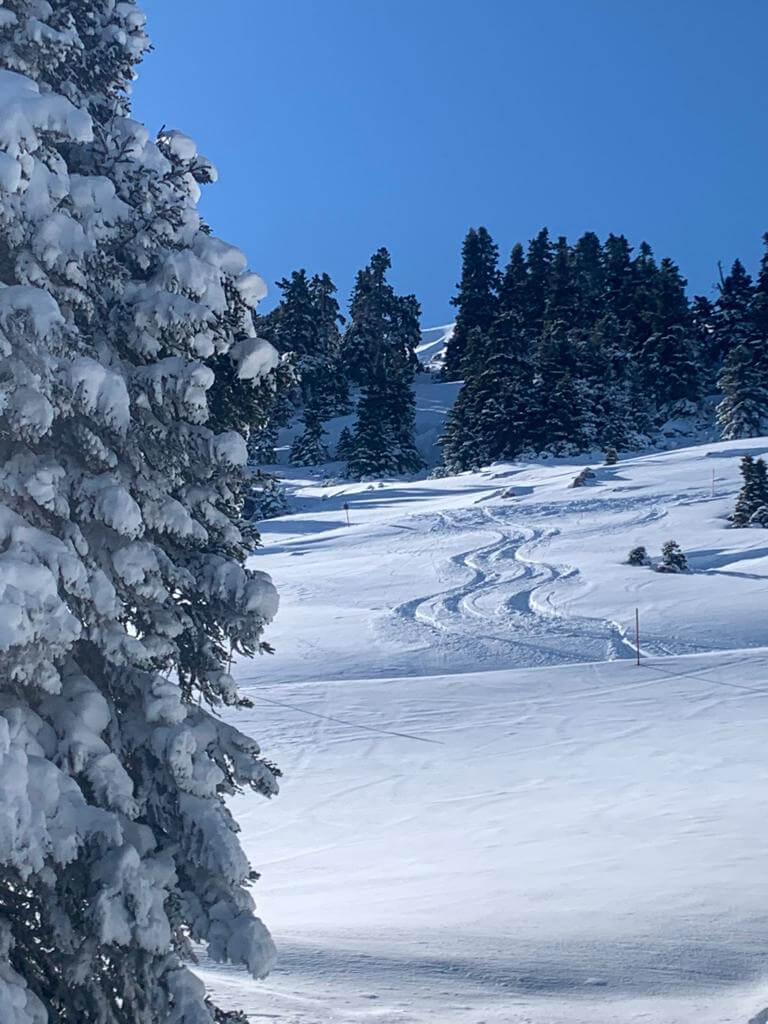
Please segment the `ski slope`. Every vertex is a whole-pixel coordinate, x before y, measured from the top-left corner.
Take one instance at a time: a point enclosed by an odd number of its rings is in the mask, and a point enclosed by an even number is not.
[[[729,527],[726,519],[739,485],[738,455],[768,453],[768,438],[649,454],[597,469],[591,487],[568,487],[581,465],[562,460],[491,467],[482,473],[408,483],[334,484],[298,477],[291,482],[296,514],[263,524],[264,549],[255,563],[274,575],[283,603],[269,637],[278,653],[236,666],[241,685],[255,707],[239,714],[239,724],[258,736],[286,773],[281,796],[271,804],[241,796],[233,803],[246,849],[262,875],[256,897],[283,953],[276,973],[263,984],[205,962],[200,970],[221,1001],[247,1010],[255,1021],[273,1018],[298,1024],[469,1024],[746,1023],[768,1000],[768,837],[763,826],[768,805],[768,533]],[[643,543],[654,556],[670,537],[680,541],[694,572],[672,577],[624,564],[629,548]],[[640,611],[643,664],[634,665],[634,608]]]

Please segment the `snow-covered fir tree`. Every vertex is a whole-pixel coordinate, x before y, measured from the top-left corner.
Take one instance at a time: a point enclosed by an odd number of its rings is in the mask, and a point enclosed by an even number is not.
[[[383,360],[383,353],[389,344],[389,337],[392,327],[393,304],[391,300],[393,292],[386,279],[387,273],[391,266],[391,259],[387,250],[383,247],[375,252],[367,266],[358,271],[349,304],[349,317],[342,341],[342,356],[346,375],[356,386],[365,386],[377,371]]]
[[[295,440],[291,448],[290,459],[293,464],[299,466],[306,466],[317,465],[328,461],[329,457],[328,449],[323,440],[324,433],[322,422],[312,409],[304,410],[304,429]]]
[[[337,460],[346,461],[352,455],[354,441],[352,432],[349,427],[345,426],[341,432],[336,447],[335,456]]]
[[[712,320],[712,352],[717,365],[722,366],[731,350],[749,339],[750,333],[751,308],[754,296],[754,283],[741,261],[736,258],[729,273],[721,280],[717,298],[714,304]]]
[[[202,984],[182,963],[192,941],[206,944],[210,955],[263,976],[273,960],[273,941],[256,916],[249,888],[255,876],[241,849],[224,797],[246,787],[268,796],[276,791],[276,772],[252,740],[222,722],[212,709],[240,700],[227,668],[232,650],[251,655],[264,647],[262,631],[277,609],[276,589],[264,573],[244,567],[250,544],[237,525],[245,489],[246,441],[233,429],[243,411],[219,412],[215,431],[207,422],[214,370],[241,383],[272,371],[277,353],[254,336],[252,308],[263,293],[262,280],[247,271],[243,254],[209,234],[195,207],[201,184],[215,180],[215,171],[188,137],[170,130],[153,141],[131,117],[127,98],[135,67],[147,46],[142,13],[131,0],[11,0],[0,8],[0,532],[0,603],[0,1019],[6,1024],[209,1024],[215,1018]]]
[[[350,305],[350,321],[344,339],[345,360],[353,378],[360,387],[356,421],[347,462],[348,474],[355,477],[390,475],[416,472],[424,464],[414,442],[415,404],[412,386],[416,362],[414,350],[420,339],[418,301],[412,296],[398,296],[386,276],[391,264],[389,253],[383,247],[374,254],[368,266],[359,272]]]
[[[755,459],[748,454],[742,457],[740,467],[742,478],[742,486],[738,494],[733,514],[730,518],[735,526],[742,527],[749,524],[756,512],[768,504],[768,473],[765,462],[762,458]]]
[[[764,433],[764,426],[768,420],[768,384],[761,365],[762,359],[754,343],[742,342],[731,349],[718,379],[718,385],[724,396],[717,408],[717,415],[723,438],[727,440],[757,436]]]
[[[445,380],[456,380],[461,378],[464,371],[463,364],[468,344],[469,332],[475,329],[485,332],[489,330],[498,311],[497,298],[499,283],[498,260],[498,249],[486,228],[470,229],[464,240],[462,250],[462,271],[457,293],[451,300],[457,311],[455,327],[445,349],[442,375]]]
[[[547,227],[542,229],[528,244],[527,253],[527,295],[524,313],[525,323],[538,330],[542,323],[547,302],[552,258],[552,248]]]
[[[290,357],[295,373],[295,388],[291,396],[294,408],[298,408],[305,425],[306,442],[297,448],[297,456],[305,465],[312,437],[317,434],[318,425],[330,418],[348,413],[350,409],[349,388],[341,357],[341,340],[340,325],[343,321],[335,295],[335,286],[327,274],[314,275],[311,279],[302,268],[277,283],[283,294],[280,304],[265,320],[263,333],[281,353]],[[276,427],[288,425],[283,416]]]
[[[530,362],[529,335],[519,315],[511,311],[498,318],[487,336],[477,327],[470,332],[465,359],[467,378],[448,417],[442,440],[443,458],[447,470],[456,472],[481,466],[494,459],[513,458],[532,443],[530,410],[533,382],[533,370]]]
[[[658,572],[673,573],[687,572],[689,569],[687,559],[678,542],[674,540],[669,540],[662,545],[662,560],[656,568]]]
[[[313,384],[313,395],[317,401],[311,403],[323,419],[349,414],[352,408],[349,391],[349,384],[342,357],[342,327],[345,321],[336,298],[336,287],[327,273],[314,274],[310,282],[310,293],[313,305],[317,332],[317,358]]]
[[[757,282],[754,286],[738,260],[723,283],[714,321],[716,335],[723,337],[721,345],[726,351],[718,382],[723,397],[717,409],[717,414],[724,438],[728,440],[759,435],[765,432],[768,421],[768,234],[764,238],[765,249]]]
[[[440,440],[443,462],[446,473],[456,473],[468,470],[476,470],[492,461],[484,417],[484,410],[480,396],[484,390],[480,373],[472,372],[475,365],[481,362],[488,347],[488,340],[480,329],[476,327],[469,332],[464,360],[470,371],[447,417],[443,434]]]

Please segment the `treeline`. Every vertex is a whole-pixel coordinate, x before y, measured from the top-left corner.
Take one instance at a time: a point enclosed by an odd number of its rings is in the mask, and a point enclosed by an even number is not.
[[[685,279],[671,258],[658,259],[645,241],[634,252],[625,236],[612,234],[603,241],[590,231],[573,243],[542,230],[526,246],[515,244],[503,269],[499,266],[499,250],[485,227],[470,230],[463,243],[461,279],[453,303],[457,310],[455,329],[445,351],[442,379],[463,382],[441,440],[444,472],[457,472],[530,453],[576,454],[598,448],[628,450],[651,443],[661,426],[671,418],[715,411],[724,438],[756,436],[768,431],[768,240],[757,278],[753,280],[738,259],[720,281],[715,300],[687,296]],[[354,477],[398,475],[419,471],[423,463],[414,442],[413,383],[420,332],[420,307],[414,295],[398,295],[388,280],[392,260],[384,247],[359,271],[345,317],[330,276],[299,270],[277,283],[283,295],[277,309],[256,319],[259,334],[271,341],[285,358],[258,396],[259,424],[250,423],[252,458],[258,464],[274,462],[277,431],[297,419],[300,426],[289,457],[295,465],[318,465],[333,459],[346,462],[346,473]],[[257,508],[279,509],[279,492],[265,476],[254,499]],[[332,448],[325,428],[329,419],[355,413],[355,419]],[[227,417],[233,415],[226,386],[221,396]]]
[[[738,260],[722,280],[715,303],[700,296],[688,301],[685,281],[675,263],[667,257],[657,261],[647,242],[635,254],[624,235],[611,235],[603,242],[591,231],[572,244],[563,235],[553,242],[545,228],[525,247],[516,244],[503,271],[498,267],[498,248],[485,228],[471,229],[463,244],[461,280],[453,303],[457,308],[456,327],[445,354],[443,379],[464,381],[442,439],[446,470],[459,471],[518,456],[524,452],[569,454],[601,447],[632,448],[647,440],[664,421],[719,390],[718,418],[725,438],[752,436],[763,431],[768,413],[768,247],[755,283]]]
[[[277,283],[283,295],[278,308],[257,320],[257,330],[286,357],[272,394],[270,419],[256,435],[258,450],[252,453],[257,461],[273,461],[277,430],[298,415],[303,426],[291,449],[291,461],[298,465],[315,465],[333,458],[344,459],[349,476],[394,475],[418,471],[423,463],[414,442],[414,403],[412,383],[417,363],[415,351],[420,339],[420,307],[414,295],[398,295],[386,277],[392,263],[387,249],[380,248],[357,275],[346,318],[341,312],[334,285],[327,273],[309,277],[303,268]],[[353,428],[344,430],[336,451],[329,451],[324,424],[331,418],[356,412]]]

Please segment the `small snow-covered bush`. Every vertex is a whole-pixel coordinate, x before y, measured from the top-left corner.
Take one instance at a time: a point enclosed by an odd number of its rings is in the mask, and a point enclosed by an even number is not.
[[[677,573],[688,572],[689,568],[686,556],[676,541],[670,540],[663,545],[662,550],[662,561],[657,567],[657,571],[665,573]]]
[[[607,447],[605,454],[605,466],[612,466],[618,464],[618,453],[614,447]]]
[[[750,516],[749,525],[764,528],[768,528],[768,505],[762,505]]]
[[[646,549],[644,546],[638,546],[630,550],[627,560],[627,564],[634,566],[649,566],[651,562]]]

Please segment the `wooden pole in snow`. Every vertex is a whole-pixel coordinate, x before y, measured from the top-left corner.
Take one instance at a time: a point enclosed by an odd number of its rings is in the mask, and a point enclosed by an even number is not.
[[[712,497],[715,497],[715,470],[713,467],[712,474],[712,482],[711,493]]]
[[[349,506],[347,502],[343,503],[343,508],[346,514],[347,525],[348,527],[352,524],[350,524],[349,510]]]
[[[637,607],[635,610],[636,638],[636,663],[639,668],[640,662],[641,657],[640,650],[639,618],[639,610]]]

